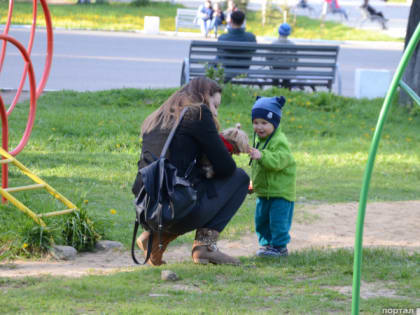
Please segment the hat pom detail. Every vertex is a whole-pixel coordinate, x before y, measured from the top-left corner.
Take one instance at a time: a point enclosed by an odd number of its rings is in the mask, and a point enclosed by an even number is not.
[[[285,105],[286,101],[285,97],[283,96],[279,96],[281,97],[276,97],[277,102],[278,106],[280,109]]]

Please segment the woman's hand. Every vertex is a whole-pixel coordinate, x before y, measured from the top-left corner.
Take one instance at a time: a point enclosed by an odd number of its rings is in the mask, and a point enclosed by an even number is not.
[[[248,188],[248,194],[250,194],[254,193],[252,181],[251,180]]]
[[[250,158],[254,160],[258,160],[261,159],[262,155],[260,151],[258,149],[254,148],[250,148],[249,150],[249,154]]]

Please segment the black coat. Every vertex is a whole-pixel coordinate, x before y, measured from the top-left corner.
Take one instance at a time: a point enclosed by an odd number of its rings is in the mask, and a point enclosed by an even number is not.
[[[176,133],[169,148],[169,153],[168,157],[172,164],[176,166],[180,175],[183,176],[195,158],[199,161],[202,155],[206,155],[212,166],[215,173],[215,178],[229,177],[233,174],[236,168],[236,164],[227,150],[220,137],[212,117],[211,110],[205,105],[201,105],[200,108],[193,108],[187,112]],[[142,150],[138,164],[139,169],[149,164],[155,157],[159,156],[170,130],[164,130],[158,128],[143,136],[143,141]],[[199,189],[199,193],[207,192],[209,196],[216,195],[215,191],[211,185],[211,181],[206,180],[201,174],[198,163],[193,168],[191,174],[192,181],[196,184]],[[132,188],[132,191],[136,196],[142,186],[141,178],[139,173]]]

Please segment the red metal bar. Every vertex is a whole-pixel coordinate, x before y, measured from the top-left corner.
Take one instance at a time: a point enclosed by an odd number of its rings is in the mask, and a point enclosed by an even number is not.
[[[7,149],[8,145],[8,123],[7,116],[4,103],[2,98],[0,94],[0,113],[2,125],[2,147]],[[2,167],[2,187],[7,189],[8,185],[8,164],[3,164]],[[6,201],[5,198],[2,198],[3,203]],[[3,160],[6,157],[2,157]]]
[[[9,107],[7,111],[7,115],[9,116],[15,107],[18,101],[25,83],[27,75],[28,69],[28,68],[27,64],[26,64],[23,71],[20,83],[15,96]],[[35,34],[37,14],[37,0],[33,0],[33,16],[31,29],[30,38],[28,44],[27,51],[30,56],[33,46],[34,38]]]
[[[16,148],[9,152],[11,155],[16,156],[20,152],[21,152],[24,147],[29,139],[32,129],[35,117],[36,107],[36,89],[35,76],[32,64],[28,53],[23,45],[19,43],[16,39],[7,35],[0,35],[0,40],[5,40],[11,43],[17,47],[28,66],[29,79],[30,91],[30,108],[28,116],[28,121],[23,135],[19,143]],[[8,151],[8,147],[3,147],[4,150]]]
[[[52,28],[51,17],[46,0],[40,0],[43,10],[46,24],[47,38],[47,53],[44,67],[44,71],[40,81],[37,88],[36,94],[36,98],[39,98],[43,91],[47,82],[51,68],[53,52],[53,32]],[[15,96],[7,112],[7,116],[12,112],[16,105],[18,101],[23,88],[25,82],[28,69],[26,64],[23,72],[19,87]],[[33,42],[35,35],[36,24],[37,10],[37,0],[33,0],[33,19],[32,23],[30,39],[27,50],[30,56],[32,50]]]
[[[37,99],[41,95],[44,89],[48,79],[52,63],[53,51],[53,32],[50,11],[49,13],[48,5],[46,0],[40,0],[44,13],[47,35],[47,52],[44,69],[44,72],[40,80],[36,93]]]
[[[12,14],[13,12],[14,0],[9,0],[9,5],[8,16],[7,20],[3,34],[6,35],[8,34],[10,27]],[[3,41],[2,48],[0,56],[0,73],[4,62],[4,60],[6,51],[7,41]]]

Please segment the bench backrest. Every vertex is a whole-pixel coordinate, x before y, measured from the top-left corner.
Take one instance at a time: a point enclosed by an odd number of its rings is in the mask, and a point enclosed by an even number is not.
[[[319,83],[318,85],[326,86],[331,89],[335,76],[339,46],[325,45],[266,44],[239,42],[228,42],[192,41],[190,45],[189,56],[189,72],[190,78],[204,75],[206,71],[206,66],[219,63],[224,67],[226,76],[230,77],[243,74],[247,79],[237,81],[233,78],[232,83],[239,83],[242,81],[250,82],[250,80],[269,79],[292,79],[313,80]]]
[[[183,25],[194,24],[197,14],[197,10],[188,9],[184,9],[178,8],[177,11],[176,20],[176,24],[180,25],[179,26]]]

